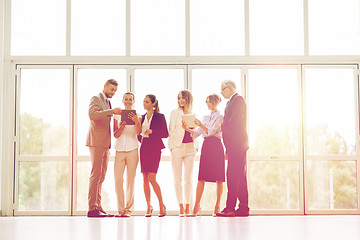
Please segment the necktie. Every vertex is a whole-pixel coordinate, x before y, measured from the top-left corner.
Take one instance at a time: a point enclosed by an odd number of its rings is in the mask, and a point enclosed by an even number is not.
[[[111,108],[111,104],[109,100],[107,98],[106,100],[107,104],[109,108],[110,110]]]

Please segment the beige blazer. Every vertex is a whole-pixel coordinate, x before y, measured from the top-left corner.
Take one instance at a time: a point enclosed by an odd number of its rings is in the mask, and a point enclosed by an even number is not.
[[[183,110],[181,109],[176,109],[171,112],[170,116],[169,129],[169,137],[168,146],[171,152],[175,146],[177,147],[181,146],[185,133],[185,129],[182,128],[182,120],[181,115],[183,115]],[[198,149],[198,145],[197,141],[198,140],[193,138],[195,148]]]
[[[86,146],[93,147],[99,147],[110,148],[111,144],[111,136],[110,121],[113,114],[111,108],[110,110],[102,93],[100,93],[96,96],[93,96],[90,101],[88,113],[90,120],[90,124],[88,133],[86,141]]]

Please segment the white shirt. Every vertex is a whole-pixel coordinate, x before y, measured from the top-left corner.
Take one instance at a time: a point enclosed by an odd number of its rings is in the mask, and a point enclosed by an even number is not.
[[[138,140],[137,138],[136,129],[135,125],[126,125],[121,135],[116,140],[116,142],[114,148],[117,151],[121,152],[125,151],[126,152],[134,150],[138,148],[139,146]],[[118,127],[120,127],[121,119],[121,115],[114,115],[114,119],[116,119],[118,123]]]
[[[154,114],[153,113],[151,117],[148,121],[147,115],[145,115],[144,120],[142,124],[142,136],[145,138],[149,137],[149,135],[144,133],[146,132],[146,130],[150,129],[151,121]]]
[[[234,92],[236,93],[233,93],[230,97],[228,101],[231,101],[232,97],[238,92]]]

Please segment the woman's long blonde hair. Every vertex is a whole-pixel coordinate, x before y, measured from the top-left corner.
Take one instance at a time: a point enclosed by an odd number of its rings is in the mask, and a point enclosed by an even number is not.
[[[189,112],[193,111],[192,110],[193,102],[193,98],[192,93],[188,90],[181,90],[178,95],[178,99],[179,101],[179,97],[180,93],[182,97],[183,98],[187,101],[186,102],[189,106]],[[182,110],[182,108],[179,103],[179,102],[178,100],[178,105]]]

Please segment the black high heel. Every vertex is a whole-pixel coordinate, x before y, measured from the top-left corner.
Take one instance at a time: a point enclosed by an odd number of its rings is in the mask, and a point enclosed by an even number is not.
[[[152,216],[153,208],[154,207],[150,206],[150,213],[146,213],[145,216],[146,217],[151,217]]]
[[[163,206],[163,210],[162,214],[160,210],[158,217],[159,216],[160,217],[163,217],[167,215],[166,208],[164,204]]]

